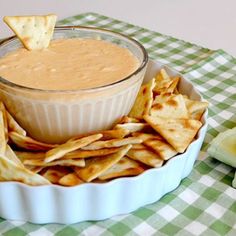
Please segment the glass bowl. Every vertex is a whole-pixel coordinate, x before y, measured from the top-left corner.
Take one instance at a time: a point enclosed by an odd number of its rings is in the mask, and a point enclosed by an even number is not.
[[[30,88],[15,84],[5,79],[0,77],[0,98],[5,104],[7,108],[24,129],[28,132],[29,135],[38,140],[49,143],[61,143],[72,137],[77,135],[111,128],[118,118],[128,114],[134,102],[139,89],[142,83],[146,69],[148,58],[147,52],[142,45],[133,39],[121,34],[108,30],[96,28],[75,26],[65,26],[63,27],[56,27],[54,32],[53,39],[66,38],[88,38],[105,40],[130,50],[131,52],[140,62],[139,66],[133,73],[117,82],[103,86],[89,89],[71,90],[45,90]],[[2,57],[7,53],[23,46],[16,37],[11,37],[0,43],[0,57]]]

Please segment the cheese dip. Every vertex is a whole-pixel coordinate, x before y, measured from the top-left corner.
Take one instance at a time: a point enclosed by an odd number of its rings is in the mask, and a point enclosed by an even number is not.
[[[58,39],[51,41],[50,45],[47,49],[41,50],[35,50],[29,51],[23,47],[9,53],[0,59],[0,76],[5,79],[19,85],[27,87],[48,90],[73,90],[94,88],[110,84],[123,79],[132,73],[139,67],[140,63],[136,57],[127,49],[103,40],[89,39]]]

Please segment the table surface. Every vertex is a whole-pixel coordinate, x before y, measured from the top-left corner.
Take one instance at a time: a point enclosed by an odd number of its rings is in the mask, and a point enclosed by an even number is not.
[[[183,180],[178,188],[165,196],[158,202],[145,206],[131,214],[113,217],[107,220],[98,222],[85,222],[67,226],[58,224],[38,225],[16,221],[7,221],[0,218],[0,235],[79,235],[190,235],[236,235],[236,222],[235,218],[236,210],[236,190],[231,187],[231,183],[234,175],[234,169],[208,156],[206,152],[208,146],[211,140],[220,132],[232,127],[236,126],[236,119],[235,115],[236,103],[236,59],[223,50],[212,50],[152,31],[107,17],[92,13],[69,18],[59,23],[62,24],[78,24],[102,27],[127,33],[137,39],[145,46],[149,53],[150,58],[154,59],[166,64],[179,71],[192,81],[203,96],[210,103],[209,112],[209,126],[202,150],[191,174]]]
[[[168,35],[191,42],[195,43],[202,46],[213,49],[223,49],[236,57],[236,33],[235,29],[236,21],[236,13],[235,15],[236,4],[235,0],[220,1],[210,0],[177,0],[173,1],[169,0],[104,0],[95,0],[91,1],[85,0],[42,0],[38,1],[26,0],[21,0],[19,5],[19,0],[13,0],[3,1],[0,1],[0,18],[6,15],[37,14],[43,14],[51,12],[56,13],[60,19],[85,12],[95,12],[112,17]],[[0,39],[11,34],[4,23],[0,20]]]

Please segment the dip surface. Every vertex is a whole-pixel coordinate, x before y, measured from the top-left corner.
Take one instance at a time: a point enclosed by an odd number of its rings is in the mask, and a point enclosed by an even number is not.
[[[72,90],[94,88],[110,84],[115,82],[121,80],[132,73],[139,67],[140,63],[136,57],[128,50],[119,46],[102,40],[90,39],[58,39],[52,41],[47,49],[41,50],[29,51],[24,48],[21,48],[9,53],[0,59],[0,76],[5,79],[19,85],[27,87],[48,90]]]

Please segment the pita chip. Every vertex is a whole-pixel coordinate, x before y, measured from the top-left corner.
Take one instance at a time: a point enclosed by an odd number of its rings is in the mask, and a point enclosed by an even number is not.
[[[76,167],[74,169],[77,175],[83,180],[87,182],[90,182],[99,176],[106,171],[112,166],[116,163],[121,160],[122,157],[126,155],[127,151],[128,152],[132,145],[126,145],[122,147],[121,147],[118,152],[105,156],[92,158],[90,159],[86,159],[86,165],[84,168],[80,168]]]
[[[66,159],[73,159],[88,158],[96,156],[103,156],[117,152],[119,149],[119,147],[114,147],[112,148],[104,148],[96,150],[78,150],[71,152],[68,153],[64,155],[61,159],[65,160]]]
[[[142,131],[146,130],[147,132],[149,129],[149,132],[151,128],[149,124],[145,123],[127,123],[123,124],[118,124],[113,128],[115,129],[119,129],[117,130],[122,129],[120,130],[124,129],[129,131],[129,133],[135,132]]]
[[[129,134],[129,130],[125,129],[116,130],[112,129],[114,130],[109,130],[101,131],[101,134],[104,136],[100,139],[103,140],[116,139],[120,139],[125,137],[125,136]]]
[[[144,145],[140,145],[136,148],[135,146],[131,148],[127,154],[128,157],[132,159],[140,162],[152,167],[160,167],[162,166],[164,161],[163,160],[160,156],[149,149],[145,146]]]
[[[21,182],[26,184],[35,186],[38,185],[45,185],[50,184],[50,182],[42,176],[39,175],[29,170],[24,167],[20,166],[5,156],[1,154],[0,155],[0,178],[6,181],[16,181]]]
[[[147,148],[141,143],[142,144],[134,144],[132,145],[132,149],[138,150],[142,150]]]
[[[0,154],[4,154],[3,155],[5,154],[7,142],[5,133],[4,118],[3,113],[0,109]]]
[[[5,16],[3,20],[13,31],[15,33],[26,49],[31,50],[40,50],[48,47],[49,44],[52,37],[57,17],[57,16],[53,14],[48,14],[50,15],[38,16]]]
[[[136,137],[127,137],[129,138],[117,139],[113,139],[105,141],[97,141],[89,145],[82,148],[84,150],[96,150],[104,148],[108,148],[119,147],[129,144],[137,144],[142,142],[142,140]]]
[[[102,134],[95,134],[89,136],[74,140],[75,141],[70,140],[63,144],[59,145],[56,147],[46,152],[45,163],[47,163],[61,158],[66,154],[88,145],[93,142],[101,138],[102,136]]]
[[[114,153],[118,151],[119,149],[119,147],[114,147],[116,148],[106,148],[95,150],[81,150],[81,149],[70,152],[61,157],[60,160],[74,159],[79,159],[88,158],[96,156],[102,156]],[[45,159],[46,152],[29,152],[15,151],[16,154],[21,161],[28,160],[32,160]]]
[[[167,89],[173,82],[170,76],[169,76],[164,68],[162,68],[157,74],[155,78],[156,85],[155,86],[153,90],[155,94],[158,94],[165,93]]]
[[[19,159],[23,162],[23,161],[28,159],[32,160],[31,159],[35,160],[40,159],[44,159],[45,157],[45,152],[30,152],[20,151],[16,151],[14,152]]]
[[[13,131],[11,132],[9,132],[9,136],[12,142],[16,144],[17,146],[27,150],[38,151],[44,151],[48,150],[57,146],[58,145],[53,144],[49,144],[38,141],[33,139],[33,138],[26,136],[23,135]]]
[[[178,95],[173,95],[165,99],[165,101],[160,102],[156,102],[151,109],[151,116],[157,116],[169,118],[187,118],[189,117],[188,110],[187,110],[183,96],[180,94]]]
[[[9,131],[13,131],[21,135],[26,136],[26,132],[17,122],[7,110],[6,111],[6,116],[7,120],[8,128]]]
[[[132,117],[126,116],[124,116],[116,123],[120,124],[129,123],[138,123],[141,122],[137,119]]]
[[[33,166],[25,165],[26,168],[35,173],[38,173],[44,169],[44,167],[40,166]]]
[[[144,145],[148,147],[158,154],[163,160],[167,160],[171,158],[177,154],[177,151],[170,145],[162,139],[163,140],[153,139],[149,139],[144,142]]]
[[[7,113],[8,113],[3,102],[0,101],[0,111],[2,112],[3,120],[4,129],[5,135],[5,139],[7,143],[8,140],[8,124]]]
[[[182,154],[192,141],[200,128],[202,125],[201,121],[190,119],[171,119],[159,117],[145,116],[144,117],[144,118],[158,133],[162,135],[162,137],[178,152]]]
[[[113,130],[104,130],[97,132],[92,132],[85,135],[84,134],[82,135],[77,136],[70,139],[69,141],[74,141],[81,138],[94,134],[98,134],[98,133],[103,135],[101,139],[99,140],[106,140],[119,138],[123,138],[127,135],[129,134],[129,130],[123,129],[118,130],[116,129],[117,130],[111,129]]]
[[[126,176],[131,176],[138,175],[144,171],[144,168],[137,162],[125,156],[120,161],[115,164],[102,174],[98,177],[98,179],[103,180],[113,179],[114,178]]]
[[[143,140],[143,144],[159,155],[163,160],[167,160],[176,155],[177,153],[175,149],[170,145],[158,134],[149,134],[136,132],[138,133],[136,133],[131,134]]]
[[[59,180],[64,176],[72,172],[71,171],[69,168],[61,166],[52,166],[54,167],[50,167],[41,175],[49,181],[54,184],[58,184]]]
[[[150,111],[152,105],[153,97],[153,89],[155,86],[155,79],[153,79],[146,84],[141,86],[134,104],[129,114],[129,116],[137,119],[142,119],[143,115],[147,115],[151,112]]]
[[[16,164],[22,167],[24,167],[23,163],[22,163],[15,153],[7,143],[6,147],[5,156]]]
[[[202,116],[202,115],[208,106],[209,105],[208,102],[201,101],[197,101],[186,98],[185,99],[184,98],[185,102],[185,103],[191,118],[192,119],[200,120]]]
[[[153,102],[153,105],[160,103],[164,103],[169,99],[175,96],[175,94],[167,93],[162,93],[162,94],[155,96],[155,98]]]
[[[44,159],[27,159],[23,161],[24,165],[39,166],[47,167],[48,166],[57,166],[55,165],[62,166],[76,166],[83,167],[85,166],[85,162],[84,159],[80,158],[81,159],[63,159],[57,160],[47,163],[44,162]]]
[[[85,182],[81,180],[76,174],[77,173],[70,173],[66,175],[59,179],[58,183],[61,185],[66,186],[73,186],[78,185],[83,183]]]
[[[172,82],[169,86],[165,91],[165,93],[173,93],[177,90],[177,86],[179,82],[180,78],[181,77],[174,77],[173,79],[172,77]]]
[[[131,134],[133,135],[132,136],[140,138],[144,142],[151,139],[152,140],[157,140],[155,139],[159,140],[163,140],[163,139],[159,134],[155,133],[156,134],[146,133],[139,132],[135,132]]]

